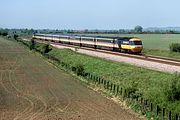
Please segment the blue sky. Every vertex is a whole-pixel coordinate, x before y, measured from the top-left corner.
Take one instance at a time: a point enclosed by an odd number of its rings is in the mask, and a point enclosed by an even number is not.
[[[180,6],[180,0],[1,0],[0,15],[0,27],[7,28],[41,28],[46,29],[44,28],[55,29],[121,29],[126,28],[124,29],[134,28],[134,26],[139,25],[143,26],[144,28],[149,27],[159,27],[176,26],[180,26],[180,9],[179,4]]]

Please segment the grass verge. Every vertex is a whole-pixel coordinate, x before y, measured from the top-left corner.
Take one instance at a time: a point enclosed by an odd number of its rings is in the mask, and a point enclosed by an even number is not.
[[[152,55],[164,57],[176,59],[180,59],[180,52],[172,52],[168,50],[164,50],[152,49],[145,49],[141,52],[144,54],[148,55]]]

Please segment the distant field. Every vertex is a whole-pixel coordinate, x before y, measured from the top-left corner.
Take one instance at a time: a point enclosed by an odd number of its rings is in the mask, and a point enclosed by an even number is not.
[[[180,34],[87,34],[90,35],[96,35],[111,36],[120,36],[125,37],[123,36],[127,37],[125,36],[130,37],[128,36],[133,37],[138,37],[142,39],[143,43],[145,49],[154,49],[165,50],[169,50],[169,44],[174,43],[180,43]]]

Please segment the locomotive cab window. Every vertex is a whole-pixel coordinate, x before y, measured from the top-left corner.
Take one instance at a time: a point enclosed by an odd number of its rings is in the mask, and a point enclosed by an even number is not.
[[[142,45],[142,42],[140,41],[130,41],[130,43],[129,41],[130,45]]]

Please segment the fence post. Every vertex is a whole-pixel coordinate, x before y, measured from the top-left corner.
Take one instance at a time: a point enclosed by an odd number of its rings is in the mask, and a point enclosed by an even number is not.
[[[109,90],[109,80],[107,83],[107,88],[105,88]]]
[[[123,98],[127,97],[126,96],[126,89],[124,89],[124,93]]]
[[[150,103],[150,107],[151,113],[153,110],[153,105],[154,104]]]
[[[178,120],[178,114],[175,114],[175,120]]]
[[[143,98],[141,96],[140,101],[141,106],[143,103]]]
[[[115,89],[116,87],[115,83],[113,89],[113,91],[114,95],[116,93]]]
[[[165,114],[165,108],[163,108],[162,111],[162,120],[164,120]]]
[[[106,90],[106,80],[104,80],[104,87]]]
[[[118,95],[119,91],[119,84],[116,88],[116,95]]]
[[[104,79],[101,79],[101,84],[105,83],[104,82]]]
[[[121,95],[122,96],[123,91],[122,87],[120,93]]]
[[[90,79],[93,80],[93,77],[91,73],[90,75]]]
[[[169,116],[168,120],[171,120],[172,117],[171,112],[170,110],[169,112]]]
[[[156,109],[156,114],[158,117],[159,113],[159,106],[157,104]]]

